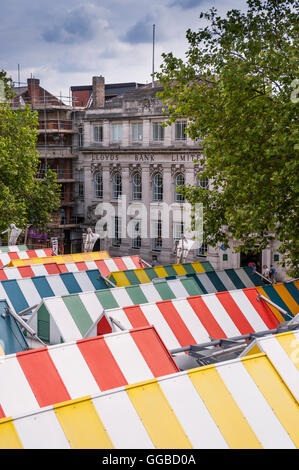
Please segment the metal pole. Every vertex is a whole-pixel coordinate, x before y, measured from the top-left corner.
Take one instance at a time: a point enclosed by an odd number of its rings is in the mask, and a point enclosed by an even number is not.
[[[120,322],[116,320],[112,317],[109,317],[109,318],[113,324],[114,323],[120,330],[125,331],[126,329]]]
[[[273,302],[269,299],[262,295],[258,293],[258,295],[257,293],[258,299],[262,299],[274,307],[283,314],[293,319],[293,317],[292,316],[288,314],[288,312],[283,309],[275,303]]]
[[[153,24],[153,47],[152,64],[152,87],[154,87],[154,57],[155,41],[155,24]]]
[[[248,339],[252,339],[267,336],[274,334],[284,333],[285,332],[292,331],[299,328],[299,324],[295,323],[294,325],[290,325],[286,323],[281,326],[277,328],[270,330],[266,330],[233,337],[228,339],[231,341],[240,341]],[[213,341],[200,344],[192,345],[180,348],[170,349],[169,351],[172,355],[177,353],[186,352],[191,350],[191,348],[196,351],[199,351],[203,349],[217,346],[221,346],[222,339],[217,340],[213,340]]]
[[[139,258],[139,262],[141,262],[147,266],[150,267],[152,267],[152,265],[151,265],[144,260],[140,257]]]
[[[5,309],[7,313],[13,317],[30,335],[41,343],[45,346],[47,345],[38,337],[36,332],[20,317],[9,308],[7,306]]]
[[[263,275],[256,271],[254,271],[254,275],[255,274],[259,276],[263,279],[267,281],[269,284],[273,284],[272,281],[265,277]]]
[[[116,287],[116,285],[106,277],[99,272],[100,278],[101,278],[106,282],[112,286],[110,287]]]

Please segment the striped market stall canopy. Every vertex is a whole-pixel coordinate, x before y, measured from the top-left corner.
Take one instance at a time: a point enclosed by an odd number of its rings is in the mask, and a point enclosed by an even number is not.
[[[86,291],[93,291],[108,288],[108,285],[104,279],[100,277],[98,269],[73,273],[65,273],[61,274],[19,279],[15,280],[0,281],[0,298],[4,298],[8,301],[9,305],[16,313],[40,303],[43,298],[59,296],[75,293],[80,293]]]
[[[87,271],[93,269],[98,269],[104,277],[114,271],[140,268],[145,266],[139,256],[125,256],[123,257],[119,257],[90,261],[83,261],[68,263],[54,263],[38,264],[29,266],[9,267],[0,269],[0,280],[17,279],[39,276],[46,276],[50,274],[57,274],[71,272]]]
[[[243,353],[244,356],[255,354],[261,352],[266,353],[273,366],[278,372],[285,383],[297,401],[299,401],[299,331],[297,330],[293,332],[290,332],[258,338]]]
[[[40,264],[55,263],[59,264],[64,263],[71,263],[76,262],[98,260],[110,258],[110,254],[106,251],[94,252],[81,253],[77,253],[64,255],[51,256],[52,249],[48,249],[51,251],[48,253],[46,253],[37,257],[31,257],[31,259],[12,259],[8,266],[30,266],[34,264]],[[42,251],[44,250],[35,250],[35,252]],[[1,260],[1,253],[0,258]]]
[[[24,251],[28,251],[28,247],[25,245],[11,245],[7,246],[0,246],[0,253],[5,253],[13,251],[13,252]]]
[[[213,271],[195,274],[187,274],[186,277],[193,277],[198,284],[203,294],[213,293],[230,290],[240,289],[264,285],[263,280],[260,276],[254,273],[250,267],[244,267],[244,268],[221,270],[223,271]],[[181,276],[176,276],[174,277],[178,278]]]
[[[29,347],[23,334],[16,320],[10,315],[6,313],[6,309],[8,305],[5,300],[0,300],[0,354],[1,360],[4,354],[11,354],[29,349]],[[3,381],[0,387],[3,386]]]
[[[154,279],[180,275],[193,274],[204,272],[214,271],[214,270],[210,262],[206,261],[202,262],[177,264],[162,266],[149,267],[142,269],[129,270],[124,273],[121,271],[112,273],[109,278],[113,283],[120,287],[125,286],[141,284],[150,282]]]
[[[174,349],[191,345],[209,342],[211,338],[217,339],[226,338],[277,328],[279,321],[275,316],[266,302],[258,300],[256,287],[240,290],[235,290],[218,293],[181,298],[150,303],[143,305],[128,306],[104,311],[107,317],[117,321],[122,328],[127,329],[148,325],[154,325],[162,339],[168,349]],[[113,328],[117,331],[117,326],[113,322]]]
[[[262,295],[268,298],[273,302],[284,310],[287,311],[288,315],[286,315],[280,312],[274,307],[269,304],[269,306],[273,312],[280,321],[288,321],[292,317],[299,313],[299,281],[293,281],[295,282],[279,283],[271,285],[265,285],[257,287],[257,291]]]
[[[34,262],[31,260],[41,259],[41,257],[49,257],[53,262],[53,257],[51,257],[52,249],[50,248],[46,248],[44,249],[29,250],[25,250],[10,252],[0,252],[0,268],[7,265],[13,265],[10,263],[19,262],[22,266],[22,263],[29,263]]]
[[[62,341],[67,342],[106,333],[111,332],[111,325],[104,313],[104,309],[109,309],[145,303],[195,295],[199,293],[198,284],[192,279],[185,279],[181,280],[172,280],[127,287],[115,288],[98,291],[44,299],[43,301],[29,319],[28,323],[37,333],[41,339],[51,344],[56,344]]]
[[[147,327],[134,330],[82,340],[76,342],[63,344],[2,357],[0,363],[0,375],[1,383],[6,385],[0,387],[0,417],[8,416],[35,410],[42,407],[69,400],[79,398],[84,395],[97,393],[137,382],[178,372],[178,368],[153,327]]]
[[[66,448],[81,449],[85,448],[150,449],[156,448],[161,449],[228,449],[294,449],[299,447],[299,408],[288,386],[288,381],[282,379],[281,372],[274,368],[265,353],[253,356],[172,374],[168,376],[122,387],[112,392],[108,391],[46,407],[35,412],[30,412],[11,418],[1,418],[0,423],[0,445],[4,448]],[[285,376],[289,377],[289,370],[283,370]]]

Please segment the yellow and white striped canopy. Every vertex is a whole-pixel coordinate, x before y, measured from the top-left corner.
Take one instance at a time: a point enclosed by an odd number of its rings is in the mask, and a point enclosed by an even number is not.
[[[299,332],[284,334],[262,339],[266,352],[178,373],[132,385],[43,408],[36,412],[0,420],[0,447],[5,448],[82,448],[177,449],[240,448],[293,449],[299,447],[299,409],[298,405],[299,387],[299,370],[296,351],[299,338]]]

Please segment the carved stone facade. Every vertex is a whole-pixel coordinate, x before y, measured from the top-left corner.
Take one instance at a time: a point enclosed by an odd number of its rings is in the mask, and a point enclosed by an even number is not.
[[[182,204],[175,202],[175,179],[178,174],[183,173],[185,184],[196,185],[203,168],[201,162],[202,154],[200,143],[192,141],[188,136],[178,139],[175,124],[165,127],[161,134],[163,138],[155,140],[154,127],[166,121],[161,104],[155,96],[160,87],[151,88],[151,85],[134,90],[109,101],[103,107],[86,110],[80,126],[83,127],[83,144],[80,150],[77,165],[84,170],[84,200],[78,203],[77,214],[85,217],[85,227],[94,227],[99,218],[93,213],[99,203],[109,203],[115,212],[111,215],[112,234],[114,236],[100,240],[100,250],[109,250],[110,256],[119,256],[138,254],[150,264],[156,256],[159,264],[175,263],[175,237],[178,236],[182,210]],[[193,250],[188,257],[189,261],[198,261],[209,260],[216,269],[236,268],[240,266],[240,253],[233,253],[233,243],[227,250],[208,247],[201,250]],[[147,235],[141,239],[141,246],[136,246],[128,225],[134,214],[137,221],[140,216],[142,233]],[[125,203],[113,198],[113,175],[116,171],[121,175],[122,193],[126,198]],[[163,201],[153,199],[153,178],[156,173],[161,173],[163,181]],[[94,188],[94,176],[96,172],[102,172],[103,198],[96,198]],[[273,256],[277,251],[277,246],[273,245],[272,249],[264,250],[261,256],[261,263],[270,265],[273,261]],[[138,171],[141,176],[141,196],[136,199],[132,190],[133,176]],[[157,220],[163,222],[163,230],[169,228],[162,235],[162,245],[155,244],[153,228],[157,230]],[[102,141],[94,141],[94,126],[101,126]],[[163,202],[172,207],[168,218],[164,217],[162,212]],[[121,242],[118,247],[113,240],[117,237],[115,225],[122,234]],[[138,126],[138,140],[134,140],[136,136],[134,126]],[[125,220],[119,220],[123,215],[124,207],[126,212]]]

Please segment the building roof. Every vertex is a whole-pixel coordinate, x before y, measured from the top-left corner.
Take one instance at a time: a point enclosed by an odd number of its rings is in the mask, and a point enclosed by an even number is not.
[[[265,296],[264,297],[268,298],[286,312],[286,314],[278,310],[270,304],[268,305],[278,319],[281,321],[288,321],[294,316],[299,313],[299,281],[293,281],[295,282],[278,283],[271,285],[265,285],[257,287],[258,294]]]
[[[96,252],[77,253],[64,255],[50,256],[50,253],[45,255],[41,255],[41,257],[32,258],[25,259],[25,257],[21,259],[11,259],[8,267],[26,266],[30,266],[36,264],[42,264],[53,263],[62,264],[72,262],[76,262],[98,260],[110,258],[110,254],[106,251],[100,251]],[[0,261],[2,256],[0,255]],[[50,249],[52,253],[52,249]],[[34,250],[37,252],[38,250]]]
[[[207,342],[213,339],[229,338],[254,332],[275,329],[280,322],[271,310],[266,302],[259,300],[257,288],[247,288],[242,290],[236,290],[167,300],[140,305],[130,306],[105,310],[105,315],[109,318],[116,320],[124,329],[129,329],[143,325],[154,325],[169,350]],[[117,323],[113,323],[114,330],[118,330]]]
[[[105,90],[109,91],[112,90],[117,89],[122,90],[127,89],[136,88],[144,86],[145,85],[140,83],[134,82],[124,82],[120,83],[110,84],[105,84]],[[84,85],[82,86],[71,86],[71,91],[81,91],[85,90],[92,91],[92,85]]]
[[[198,294],[199,290],[196,282],[192,279],[185,279],[183,280],[172,280],[133,286],[107,289],[93,292],[85,292],[61,297],[45,298],[29,319],[28,323],[36,332],[38,328],[38,320],[40,316],[49,324],[49,336],[50,340],[57,337],[57,330],[62,340],[66,342],[76,340],[96,334],[102,334],[112,330],[111,323],[108,317],[104,316],[104,311],[107,309],[129,306],[156,301],[160,301],[164,299],[173,299]]]
[[[0,300],[0,356],[2,360],[2,354],[11,354],[25,350],[30,349],[23,334],[17,322],[11,315],[7,314],[6,309],[8,307],[8,303],[4,300]]]
[[[79,261],[70,263],[55,263],[37,264],[29,266],[9,267],[0,269],[0,281],[11,279],[19,279],[38,276],[46,276],[52,274],[57,274],[71,272],[77,272],[98,269],[103,276],[107,276],[112,272],[121,269],[125,270],[144,266],[144,264],[138,255],[129,256],[117,257],[91,261]]]
[[[143,84],[134,82],[122,82],[124,83],[105,84],[105,101],[111,100],[113,98],[123,94],[133,89],[134,90],[144,86]],[[92,97],[92,85],[86,85],[82,86],[71,86],[72,96],[73,102],[78,101],[73,104],[76,105],[85,107],[89,104],[89,102]],[[76,92],[80,92],[79,96]],[[79,101],[81,103],[78,105]]]
[[[218,271],[212,271],[203,273],[191,274],[186,274],[187,277],[193,277],[199,285],[200,288],[203,294],[218,292],[229,290],[241,289],[243,288],[264,285],[263,280],[258,274],[254,273],[250,267],[242,267],[244,268],[229,269]],[[176,276],[178,279],[180,276]]]
[[[18,104],[21,97],[25,104],[34,104],[34,108],[43,107],[41,108],[48,107],[63,107],[67,109],[70,108],[59,99],[39,85],[38,84],[39,91],[38,96],[40,101],[33,101],[28,91],[28,86],[18,87],[13,88],[14,93],[17,95],[14,99],[14,104]]]
[[[23,411],[23,415],[0,420],[0,442],[4,448],[38,448],[151,449],[155,448],[160,449],[292,449],[299,448],[299,435],[298,431],[299,413],[298,403],[294,399],[294,392],[290,386],[290,379],[294,382],[298,392],[299,382],[298,368],[294,367],[295,377],[291,376],[289,364],[295,360],[288,354],[288,365],[284,364],[278,369],[267,354],[263,353],[243,358],[177,373],[128,386],[124,386],[114,391],[108,391],[47,407],[32,413]]]
[[[282,379],[298,402],[299,402],[299,379],[298,375],[299,371],[298,348],[299,342],[299,330],[292,332],[288,332],[276,335],[267,336],[262,338],[257,338],[243,354],[244,356],[249,356],[257,353],[258,352],[265,352],[272,364],[279,373]]]
[[[22,262],[22,261],[40,258],[43,257],[48,257],[52,254],[52,249],[50,248],[44,248],[46,249],[27,250],[23,250],[12,252],[0,252],[0,268],[9,264],[11,264],[12,260],[18,260]]]
[[[52,346],[2,357],[0,363],[0,372],[1,380],[5,387],[0,387],[0,408],[4,417],[35,410],[42,407],[92,394],[160,376],[177,372],[178,368],[153,327],[146,327],[134,330],[86,339],[75,342]]]
[[[209,261],[204,261],[202,262],[188,263],[149,267],[141,269],[128,270],[124,273],[123,271],[115,272],[111,273],[108,278],[115,284],[118,286],[133,285],[151,282],[153,279],[179,275],[194,274],[201,272],[215,271],[214,269]]]
[[[25,245],[9,245],[7,246],[3,245],[1,246],[0,247],[0,253],[14,252],[23,251],[25,250],[28,251],[28,247]]]
[[[13,310],[18,313],[32,306],[40,304],[41,300],[46,297],[52,297],[66,295],[74,293],[79,293],[85,291],[91,291],[108,288],[108,285],[100,275],[98,269],[73,273],[66,273],[44,276],[38,276],[30,278],[15,279],[5,280],[0,282],[0,298],[5,298]]]

